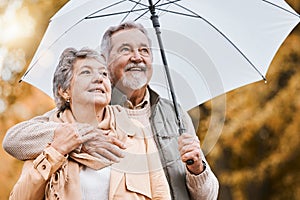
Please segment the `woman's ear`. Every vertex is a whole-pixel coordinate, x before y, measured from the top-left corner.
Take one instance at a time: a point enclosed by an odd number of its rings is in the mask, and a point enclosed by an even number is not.
[[[70,97],[70,93],[69,89],[65,90],[64,90],[61,88],[59,88],[58,92],[65,100],[70,99],[71,95]]]

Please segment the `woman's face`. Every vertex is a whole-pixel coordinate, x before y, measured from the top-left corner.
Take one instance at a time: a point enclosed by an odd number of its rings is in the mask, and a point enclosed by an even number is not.
[[[104,107],[110,103],[111,97],[111,85],[106,68],[104,65],[95,59],[91,58],[84,58],[82,59],[77,59],[74,65],[73,77],[71,81],[70,89],[71,103],[71,108],[80,105],[80,108],[93,105],[96,108],[100,108]]]

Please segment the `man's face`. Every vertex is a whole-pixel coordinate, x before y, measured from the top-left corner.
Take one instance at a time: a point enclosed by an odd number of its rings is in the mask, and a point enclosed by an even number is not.
[[[122,30],[117,32],[112,35],[111,40],[111,50],[108,57],[108,68],[110,75],[112,84],[120,90],[125,93],[135,90],[140,89],[148,84],[151,78],[153,72],[152,65],[152,56],[149,42],[147,38],[142,32],[137,29],[130,29],[128,30]]]

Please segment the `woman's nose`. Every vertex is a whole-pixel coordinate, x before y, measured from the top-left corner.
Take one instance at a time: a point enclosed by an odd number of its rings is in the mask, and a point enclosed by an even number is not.
[[[94,76],[94,78],[93,78],[95,82],[100,83],[104,82],[103,81],[103,77],[104,79],[103,74],[104,73],[102,73],[98,72],[100,73],[95,73]]]

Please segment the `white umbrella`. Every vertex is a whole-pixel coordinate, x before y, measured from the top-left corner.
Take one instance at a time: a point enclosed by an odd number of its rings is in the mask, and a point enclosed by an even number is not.
[[[284,0],[273,0],[269,1],[259,0],[229,0],[225,1],[215,0],[160,0],[153,3],[160,22],[164,47],[176,95],[179,103],[187,110],[206,101],[226,92],[256,81],[265,79],[268,68],[275,54],[284,40],[300,20],[299,16]],[[154,55],[154,74],[150,85],[162,96],[168,98],[170,94],[168,90],[169,86],[166,80],[164,70],[160,58],[160,52],[150,18],[149,5],[152,1],[139,0],[71,0],[52,17],[45,34],[27,70],[22,79],[40,89],[52,98],[52,76],[60,54],[67,47],[81,48],[86,46],[97,48],[104,32],[109,26],[118,24],[124,21],[136,21],[144,25],[148,30],[152,39]]]

